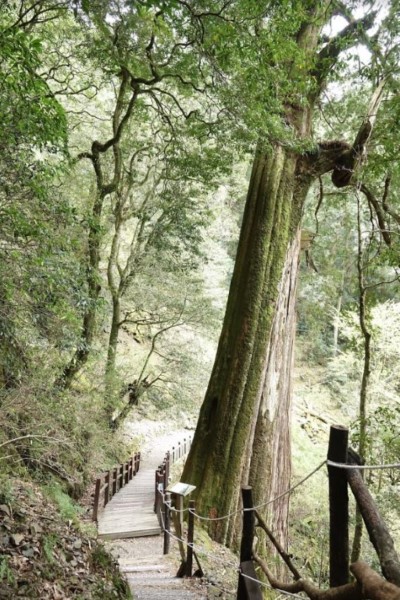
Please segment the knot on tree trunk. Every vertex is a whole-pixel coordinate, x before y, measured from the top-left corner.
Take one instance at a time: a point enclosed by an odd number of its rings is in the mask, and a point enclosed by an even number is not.
[[[306,154],[302,169],[306,174],[318,177],[333,170],[332,179],[335,173],[335,178],[339,179],[340,175],[348,172],[348,167],[350,164],[349,159],[352,155],[352,146],[344,140],[333,140],[329,141],[320,141],[315,148]]]

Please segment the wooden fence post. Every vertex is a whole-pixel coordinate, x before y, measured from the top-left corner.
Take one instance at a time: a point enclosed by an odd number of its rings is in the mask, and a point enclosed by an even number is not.
[[[156,472],[155,487],[155,507],[154,511],[157,515],[159,519],[160,517],[160,512],[162,504],[162,499],[161,495],[159,491],[160,483],[162,488],[163,486],[163,482],[164,480],[163,469],[161,465]]]
[[[98,478],[96,479],[95,490],[94,498],[93,515],[93,521],[97,521],[98,513],[98,508],[100,499],[101,479],[102,478]]]
[[[112,496],[116,494],[117,490],[118,469],[118,467],[115,467],[113,470],[112,481]]]
[[[136,456],[137,456],[137,466],[135,474],[139,471],[140,468],[141,454],[139,451]]]
[[[170,546],[170,509],[171,495],[168,491],[165,495],[164,514],[164,539],[163,554],[169,554]]]
[[[244,510],[243,515],[243,524],[242,537],[240,551],[240,563],[250,561],[252,558],[252,550],[255,518],[253,510]],[[252,490],[251,486],[242,486],[242,493],[243,509],[248,509],[253,508]],[[245,588],[244,579],[240,573],[239,574],[237,596],[237,600],[247,600],[247,596]]]
[[[195,501],[190,499],[189,505],[188,526],[188,543],[187,550],[186,573],[186,577],[192,577],[193,555],[194,531],[194,521]]]
[[[328,465],[329,487],[330,538],[330,587],[337,587],[348,583],[349,579],[349,534],[348,511],[348,498],[347,475],[345,469],[331,466]],[[331,426],[330,431],[328,453],[327,458],[331,461],[341,463],[347,463],[348,434],[347,428],[340,426]]]
[[[112,496],[112,470],[109,470],[107,474],[107,481],[108,485],[106,490],[105,493],[105,499],[104,506],[111,500]]]
[[[158,490],[158,468],[155,472],[155,484],[154,491],[155,489],[154,498],[154,512],[157,513],[157,508]]]
[[[166,454],[166,468],[165,485],[165,489],[168,487],[170,471],[170,454],[169,450]]]
[[[124,479],[125,485],[128,484],[129,480],[129,475],[130,461],[129,461],[126,463],[125,464]]]

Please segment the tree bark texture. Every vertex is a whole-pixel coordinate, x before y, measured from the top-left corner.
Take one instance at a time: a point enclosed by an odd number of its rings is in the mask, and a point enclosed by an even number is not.
[[[303,203],[311,181],[298,170],[299,157],[277,145],[270,153],[258,151],[253,167],[235,266],[221,335],[215,363],[190,454],[186,463],[183,479],[194,483],[198,489],[198,506],[211,516],[219,516],[238,510],[240,485],[252,484],[256,503],[263,502],[278,494],[288,485],[290,473],[289,444],[289,419],[291,384],[289,375],[293,357],[294,307],[300,239],[298,229]],[[214,535],[219,541],[230,544],[234,535],[234,519],[214,522]],[[277,520],[282,523],[286,520],[287,504],[286,499],[277,511]]]

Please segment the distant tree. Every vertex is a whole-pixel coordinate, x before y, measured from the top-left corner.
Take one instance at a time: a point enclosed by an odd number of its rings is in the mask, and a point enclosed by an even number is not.
[[[95,333],[96,316],[101,292],[100,253],[104,230],[102,218],[105,199],[112,196],[116,198],[115,208],[120,206],[127,188],[129,165],[129,136],[143,137],[143,130],[132,131],[134,115],[136,128],[140,127],[140,115],[147,122],[149,111],[158,114],[160,121],[168,125],[173,133],[176,115],[198,131],[198,139],[207,136],[216,124],[216,115],[207,114],[202,105],[210,106],[209,89],[213,87],[212,70],[199,51],[202,33],[200,24],[190,3],[165,2],[159,9],[154,2],[145,3],[115,2],[111,0],[104,3],[77,2],[75,6],[76,17],[86,37],[81,47],[88,49],[87,56],[93,70],[101,73],[104,95],[113,97],[108,127],[103,127],[101,133],[103,141],[93,138],[77,156],[79,160],[89,161],[94,178],[94,186],[91,202],[91,213],[87,220],[87,255],[86,259],[88,300],[84,313],[81,336],[73,355],[55,383],[60,387],[68,387],[88,359]],[[109,280],[116,316],[118,312],[117,291],[114,244],[109,272]],[[113,322],[108,363],[112,369],[118,317]],[[121,282],[122,288],[126,287],[125,275],[132,279],[133,258]],[[194,102],[193,96],[201,96],[200,100]],[[147,144],[151,144],[151,130]]]

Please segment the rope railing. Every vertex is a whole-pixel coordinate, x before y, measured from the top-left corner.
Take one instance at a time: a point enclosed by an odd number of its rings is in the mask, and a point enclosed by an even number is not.
[[[244,512],[249,511],[256,511],[260,508],[270,505],[282,498],[291,493],[303,484],[323,467],[328,462],[324,460],[315,468],[303,478],[288,489],[277,496],[265,502],[250,508],[241,508],[219,517],[210,517],[201,515],[189,508],[179,510],[171,506],[168,509],[176,513],[187,512],[192,514],[200,520],[212,522],[213,521],[220,521],[225,520]],[[165,505],[165,498],[163,494],[163,502]]]
[[[163,513],[161,511],[161,525],[162,531],[168,535],[172,539],[195,551],[200,555],[205,556],[212,562],[218,562],[231,569],[236,572],[241,573],[244,578],[261,584],[261,586],[276,592],[278,594],[282,594],[291,597],[299,598],[304,600],[304,597],[299,595],[290,593],[279,589],[273,588],[270,584],[258,580],[243,572],[240,564],[227,561],[226,558],[221,558],[214,553],[210,552],[205,548],[176,535],[169,530],[165,528]],[[163,497],[163,504],[169,507],[170,510],[174,510],[170,503],[165,501],[164,494],[160,493]],[[235,595],[237,594],[228,590],[223,590],[231,595]]]
[[[359,464],[361,465],[354,464],[340,463],[329,460],[325,461],[329,467],[330,466],[342,469],[355,470],[353,469],[360,470],[390,470],[396,468],[400,468],[400,463],[395,463],[372,465],[365,465]]]
[[[347,485],[349,485],[359,506],[371,540],[377,552],[385,580],[363,563],[356,563],[350,567],[358,582],[364,585],[364,579],[371,574],[382,583],[391,582],[391,589],[400,586],[400,560],[388,560],[397,556],[392,551],[392,541],[386,526],[383,522],[360,474],[360,470],[384,470],[399,469],[400,463],[360,465],[358,456],[347,445],[348,430],[344,427],[334,426],[331,430],[328,457],[305,476],[281,493],[267,501],[254,506],[252,501],[246,501],[246,493],[251,493],[251,488],[247,487],[242,488],[244,507],[221,516],[213,517],[200,514],[195,510],[195,502],[191,499],[189,508],[183,509],[183,505],[172,506],[169,493],[163,494],[168,486],[162,485],[157,488],[161,526],[164,533],[164,540],[172,538],[180,544],[182,562],[180,572],[191,577],[191,570],[185,569],[185,553],[183,548],[187,547],[187,556],[196,552],[207,557],[213,562],[222,562],[224,566],[239,572],[239,581],[237,600],[262,600],[262,588],[269,589],[277,594],[293,598],[305,598],[296,592],[303,591],[302,585],[312,587],[310,582],[305,581],[299,586],[293,586],[292,592],[282,588],[288,587],[268,574],[268,567],[261,564],[253,547],[254,531],[257,522],[262,525],[261,517],[256,513],[259,509],[271,505],[284,497],[293,493],[326,465],[328,469],[330,517],[330,589],[348,585],[349,557],[343,549],[346,545],[345,538],[348,534],[348,512]],[[243,516],[243,532],[239,566],[223,559],[194,543],[193,530],[193,518],[208,522],[219,521],[236,516],[241,512]],[[188,540],[184,539],[182,524],[182,512],[189,512]],[[175,515],[175,535],[170,530],[169,513],[180,513],[180,519]],[[255,570],[256,561],[267,576],[267,581],[260,581]],[[378,533],[370,525],[378,521],[381,525]],[[284,551],[279,553],[290,569]],[[354,570],[359,567],[359,574]],[[370,596],[376,600],[378,596]],[[272,540],[275,545],[279,542]],[[390,562],[390,569],[386,566]]]

